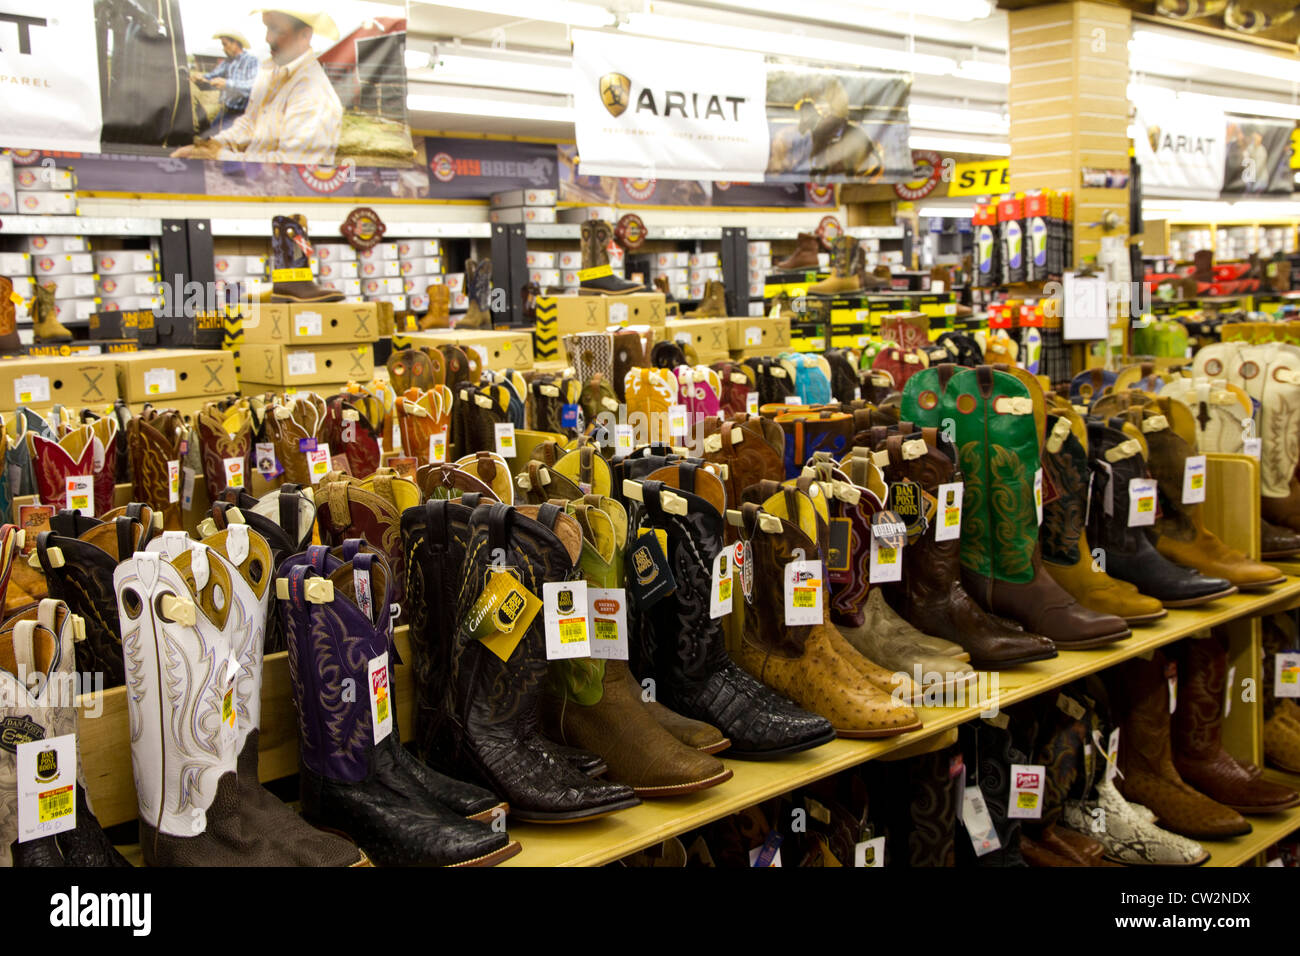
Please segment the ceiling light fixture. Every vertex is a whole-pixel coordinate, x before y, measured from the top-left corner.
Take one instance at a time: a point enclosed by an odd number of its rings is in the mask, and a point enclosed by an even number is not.
[[[415,0],[426,5],[446,7],[525,20],[541,21],[593,28],[612,26],[617,19],[611,11],[599,6],[565,0]]]
[[[411,111],[525,120],[571,124],[575,121],[573,107],[541,105],[530,103],[413,93],[407,95],[407,108]]]
[[[1143,58],[1165,59],[1200,67],[1209,64],[1218,69],[1241,73],[1294,81],[1300,81],[1300,60],[1249,50],[1241,43],[1221,44],[1189,39],[1147,29],[1135,30],[1130,41],[1130,64],[1141,71]]]
[[[1008,143],[990,140],[971,139],[949,136],[938,136],[912,133],[909,137],[909,147],[913,149],[952,153],[953,152],[995,156],[1010,156],[1010,147]]]

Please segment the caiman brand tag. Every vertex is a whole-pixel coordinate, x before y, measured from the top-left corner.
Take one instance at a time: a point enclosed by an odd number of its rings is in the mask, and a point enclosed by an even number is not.
[[[853,543],[852,521],[847,518],[832,518],[830,522],[828,551],[826,557],[826,567],[829,579],[835,583],[845,583],[851,578],[850,559]]]
[[[631,547],[628,563],[629,587],[641,607],[648,608],[675,590],[676,585],[664,552],[666,537],[660,538],[662,532],[645,530],[641,532]]]
[[[542,601],[522,584],[513,572],[492,567],[485,587],[469,612],[468,625],[470,633],[503,661],[508,661],[517,645],[523,638],[536,615],[542,609]]]
[[[587,583],[582,580],[543,583],[543,597],[547,660],[558,660],[591,656],[588,620],[589,606],[588,602]]]

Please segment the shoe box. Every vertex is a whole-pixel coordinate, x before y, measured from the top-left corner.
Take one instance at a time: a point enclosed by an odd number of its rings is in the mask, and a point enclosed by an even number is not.
[[[374,350],[370,343],[360,345],[346,343],[324,344],[306,347],[295,344],[245,343],[240,351],[240,385],[305,386],[352,381],[369,381],[374,375]]]
[[[92,337],[111,339],[129,339],[139,343],[142,337],[142,330],[146,330],[156,340],[153,309],[112,309],[102,308],[89,316],[89,329]]]
[[[591,331],[602,331],[612,325],[649,325],[658,328],[664,327],[667,317],[665,297],[662,293],[633,293],[617,296],[585,295],[565,295],[548,297],[555,303],[557,330],[560,335]]]
[[[733,352],[741,351],[747,354],[770,354],[763,350],[786,351],[792,348],[791,329],[791,321],[788,317],[782,318],[765,317],[735,317],[726,319],[728,349]]]
[[[395,336],[393,344],[394,349],[441,345],[452,341],[463,349],[472,349],[477,353],[484,368],[502,371],[509,370],[527,371],[534,367],[533,337],[530,330],[511,331],[503,330],[450,330],[444,331],[405,333]]]
[[[66,356],[36,356],[0,362],[0,411],[9,412],[21,406],[43,409],[58,405],[77,407],[111,405],[119,394],[112,363],[98,357],[74,354]]]
[[[157,274],[157,259],[151,251],[128,250],[105,250],[92,253],[96,273],[101,277],[122,275]]]
[[[69,215],[74,216],[78,214],[77,196],[75,192],[44,191],[25,191],[17,194],[18,213],[26,215]]]
[[[233,353],[221,350],[191,349],[172,350],[154,349],[114,358],[118,391],[127,403],[150,401],[159,404],[178,399],[227,395],[237,389]]]
[[[666,322],[664,338],[685,346],[689,345],[693,347],[700,365],[729,360],[728,320],[720,318],[707,318],[705,319],[673,319]]]
[[[8,155],[0,156],[0,213],[8,214],[17,212],[16,199],[16,184],[14,167],[12,157]]]
[[[375,342],[379,337],[378,307],[376,303],[343,303],[255,303],[246,307],[243,322],[244,342],[262,344],[319,345],[342,343]]]

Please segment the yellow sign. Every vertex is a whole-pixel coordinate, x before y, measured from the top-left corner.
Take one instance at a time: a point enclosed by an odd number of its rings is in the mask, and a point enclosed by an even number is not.
[[[952,177],[948,185],[948,196],[975,196],[996,195],[1009,192],[1009,160],[997,160],[954,164]]]
[[[1300,169],[1300,127],[1292,131],[1290,143],[1291,145],[1290,169]]]

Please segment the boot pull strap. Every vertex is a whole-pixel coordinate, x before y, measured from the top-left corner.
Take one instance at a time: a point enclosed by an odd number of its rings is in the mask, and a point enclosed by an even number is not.
[[[1090,378],[1093,389],[1094,396],[1099,395],[1101,391],[1105,386],[1103,369],[1099,368],[1094,368],[1090,370]]]
[[[915,429],[915,425],[908,421],[901,421],[898,426],[898,434],[903,435],[911,435]]]
[[[593,478],[593,462],[594,450],[589,446],[583,446],[579,451],[579,480],[583,485],[591,486]]]
[[[939,391],[945,390],[949,381],[960,367],[953,363],[941,363],[936,368],[939,387]]]
[[[374,566],[375,553],[358,553],[353,555],[350,561],[355,571],[360,571],[369,574]]]
[[[145,504],[138,502],[132,502],[127,505],[124,513],[129,518],[143,522],[143,518],[142,511]]]
[[[886,450],[889,456],[889,461],[890,465],[895,466],[903,464],[904,460],[902,452],[903,438],[901,435],[893,435],[888,438],[886,442]]]
[[[656,521],[661,518],[663,514],[660,495],[663,483],[657,480],[649,480],[641,482],[642,503],[645,507],[652,522]]]
[[[301,541],[298,518],[298,505],[299,497],[296,492],[296,488],[292,491],[287,490],[287,486],[282,486],[278,499],[279,521],[281,527],[294,543]]]
[[[509,545],[509,529],[515,512],[512,508],[500,503],[492,503],[489,518],[489,553],[498,549],[507,550]]]
[[[563,508],[556,505],[548,501],[539,507],[537,519],[539,523],[548,529],[553,530],[558,519],[563,513]]]
[[[311,565],[297,565],[291,569],[287,581],[287,594],[283,596],[289,602],[292,609],[296,611],[309,610],[313,606],[306,599],[306,592],[307,582],[314,578],[323,577]]]
[[[991,394],[995,383],[994,367],[987,365],[981,365],[976,368],[977,384],[981,395],[987,399]]]
[[[356,556],[362,552],[362,548],[368,543],[362,538],[353,537],[345,539],[341,547],[341,556],[344,561],[351,561]]]
[[[120,516],[114,519],[118,554],[118,561],[125,561],[133,555],[135,550],[135,537],[132,529],[140,523],[135,519],[125,516]]]
[[[921,436],[930,447],[937,447],[939,440],[939,430],[933,426],[920,429]]]
[[[393,475],[381,474],[377,472],[373,477],[373,487],[376,494],[384,500],[391,503],[396,504],[395,495],[393,491]]]
[[[322,545],[311,545],[307,550],[308,562],[314,569],[323,574],[327,573],[327,562],[329,558],[329,550],[328,546]]]
[[[595,544],[595,537],[590,525],[589,518],[589,514],[590,506],[584,501],[575,501],[570,503],[571,513],[579,525],[582,531],[584,539],[591,543]]]
[[[480,506],[484,500],[481,492],[464,492],[461,497],[461,503],[472,510]]]
[[[873,447],[877,446],[886,441],[889,436],[889,426],[875,425],[869,429],[870,439],[870,443]]]
[[[746,502],[741,505],[742,525],[747,541],[752,540],[757,536],[759,529],[759,516],[762,512],[761,506],[752,502]],[[749,552],[748,545],[746,545],[746,560],[752,560],[752,556]]]
[[[680,490],[691,493],[695,493],[696,477],[696,473],[699,467],[697,463],[689,461],[680,461],[678,464],[678,477]]]
[[[351,523],[349,493],[351,482],[345,481],[332,481],[321,485],[325,500],[325,509],[328,513],[332,525],[337,528],[347,528]]]
[[[429,499],[424,504],[425,525],[427,540],[430,548],[436,552],[443,552],[447,550],[447,529],[446,499]]]

